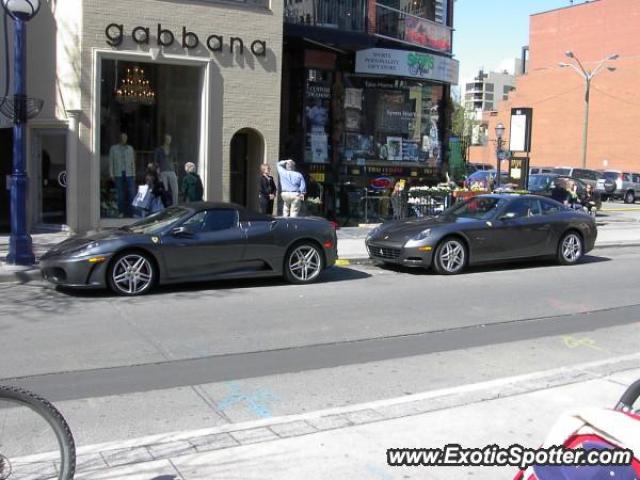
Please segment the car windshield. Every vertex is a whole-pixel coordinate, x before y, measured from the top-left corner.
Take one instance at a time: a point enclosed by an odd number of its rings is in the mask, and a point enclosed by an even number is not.
[[[620,177],[621,174],[617,172],[604,172],[603,175],[605,179],[616,180]]]
[[[538,175],[532,175],[529,179],[529,190],[534,191],[541,191],[546,189],[551,181],[551,177]]]
[[[447,216],[455,218],[468,218],[481,220],[485,220],[493,217],[496,211],[507,202],[505,199],[492,197],[475,197],[461,205],[453,208],[447,213]]]
[[[555,168],[554,170],[553,168],[553,173],[558,173],[556,174],[562,175],[569,176],[571,172],[571,169],[567,168]]]
[[[185,215],[189,210],[182,207],[171,207],[154,214],[130,225],[121,228],[127,231],[130,231],[134,233],[149,234],[157,232],[163,229]]]

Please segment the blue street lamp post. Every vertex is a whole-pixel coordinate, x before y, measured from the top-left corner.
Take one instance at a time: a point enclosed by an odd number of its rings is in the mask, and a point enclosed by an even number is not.
[[[2,4],[6,11],[14,20],[15,27],[14,44],[14,86],[13,109],[14,132],[13,145],[13,168],[11,178],[11,232],[8,255],[6,259],[7,263],[18,265],[32,265],[35,261],[32,244],[32,240],[27,227],[27,201],[28,179],[26,169],[26,126],[29,115],[28,108],[28,100],[26,94],[26,23],[37,14],[40,6],[40,0],[2,0]]]

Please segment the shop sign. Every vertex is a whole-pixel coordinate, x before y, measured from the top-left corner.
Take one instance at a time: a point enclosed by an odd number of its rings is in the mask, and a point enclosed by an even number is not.
[[[404,23],[405,32],[404,39],[408,42],[425,47],[444,52],[451,52],[452,43],[451,40],[451,31],[449,27],[425,19],[409,16],[405,16]]]
[[[212,52],[222,52],[224,48],[224,39],[223,35],[212,34],[204,38],[193,32],[189,31],[183,25],[180,37],[176,36],[172,30],[163,27],[162,24],[158,23],[154,42],[159,47],[171,47],[179,41],[182,48],[192,50],[198,48],[202,44]],[[105,29],[105,35],[107,44],[113,47],[119,47],[125,40],[125,24],[110,23]],[[135,26],[131,31],[131,37],[134,43],[141,45],[151,45],[152,41],[151,28],[144,26]],[[228,48],[230,53],[238,52],[243,55],[246,47],[243,38],[231,36],[229,40]],[[267,42],[262,40],[254,40],[248,47],[255,56],[267,56]]]
[[[378,190],[390,189],[392,186],[393,182],[391,178],[387,177],[378,177],[371,180],[370,183],[371,188]]]
[[[430,80],[457,85],[459,73],[459,61],[444,56],[414,51],[373,48],[356,52],[356,73],[373,74]]]

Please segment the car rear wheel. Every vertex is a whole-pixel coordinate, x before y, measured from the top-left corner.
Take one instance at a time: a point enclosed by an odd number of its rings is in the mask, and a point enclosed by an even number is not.
[[[631,204],[635,203],[635,193],[632,191],[628,191],[625,195],[624,199],[624,203]]]
[[[559,263],[563,265],[572,265],[578,262],[582,257],[584,251],[582,238],[575,232],[567,232],[562,238],[559,244],[558,251],[558,255],[557,253]]]
[[[302,284],[311,283],[318,278],[323,268],[323,256],[318,247],[311,243],[300,243],[291,248],[285,259],[285,278],[288,282],[296,284]]]
[[[436,249],[434,259],[434,268],[436,272],[440,274],[451,275],[457,274],[463,271],[467,263],[467,251],[466,247],[462,241],[456,238],[448,238],[441,242]]]
[[[107,275],[109,287],[114,293],[125,296],[132,296],[141,295],[148,292],[155,285],[158,274],[155,264],[149,256],[141,252],[125,252],[116,256],[113,260],[108,271]]]

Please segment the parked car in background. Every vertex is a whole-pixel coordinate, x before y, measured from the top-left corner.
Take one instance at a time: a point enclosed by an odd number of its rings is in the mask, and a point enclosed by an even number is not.
[[[480,163],[468,163],[467,166],[467,172],[469,175],[479,171],[495,170],[496,166],[495,165]]]
[[[551,198],[551,192],[558,181],[565,183],[569,181],[575,182],[579,199],[583,199],[586,195],[587,183],[579,179],[568,176],[553,173],[549,174],[545,174],[531,175],[529,178],[529,187],[528,189],[531,193]],[[602,199],[600,193],[594,189],[594,195],[597,209],[600,209],[602,204]]]
[[[625,203],[635,203],[636,198],[640,196],[640,173],[623,172],[616,170],[605,170],[602,177],[597,182],[596,189],[604,199],[623,199]]]
[[[552,167],[531,167],[528,174],[532,175],[544,173],[553,173],[554,168]]]
[[[559,175],[564,176],[570,177],[581,180],[585,183],[589,184],[595,189],[597,185],[597,181],[602,177],[602,173],[595,170],[579,168],[567,167],[557,167],[553,169],[551,173],[555,173]]]
[[[479,170],[474,173],[468,177],[464,182],[464,188],[471,188],[475,186],[479,187],[482,189],[490,190],[492,188],[496,178],[497,174],[496,170]],[[501,172],[501,180],[505,180],[508,179],[508,172]]]

